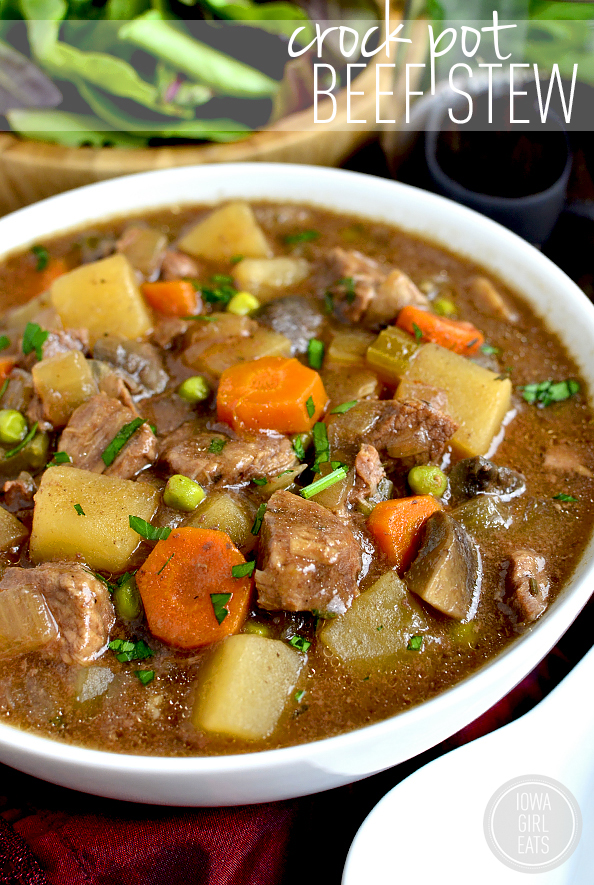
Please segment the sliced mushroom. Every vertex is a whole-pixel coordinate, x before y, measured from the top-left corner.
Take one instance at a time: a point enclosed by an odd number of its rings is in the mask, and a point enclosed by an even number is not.
[[[409,589],[440,612],[458,620],[464,620],[472,616],[480,586],[482,572],[478,549],[464,528],[450,514],[439,510],[426,521],[419,552],[404,577]]]
[[[522,474],[509,468],[495,464],[482,456],[461,460],[453,467],[449,475],[449,479],[452,502],[455,505],[482,494],[496,495],[506,499],[518,496],[526,491],[526,480]]]

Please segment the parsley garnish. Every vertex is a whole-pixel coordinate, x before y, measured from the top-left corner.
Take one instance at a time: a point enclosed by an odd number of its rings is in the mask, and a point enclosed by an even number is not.
[[[316,240],[320,237],[320,233],[315,230],[306,230],[298,232],[292,234],[288,234],[283,237],[284,242],[288,245],[296,244],[302,242],[308,242]]]
[[[251,529],[251,535],[257,535],[260,531],[266,509],[266,503],[262,503],[258,508],[253,525]]]
[[[155,676],[155,670],[137,670],[135,674],[141,683],[141,684],[145,686],[152,682]]]
[[[350,277],[342,278],[338,281],[338,284],[344,286],[346,291],[346,299],[349,304],[351,304],[354,302],[356,295],[354,278]]]
[[[17,446],[10,450],[5,453],[4,458],[5,460],[10,458],[17,454],[32,440],[35,435],[37,431],[38,426],[38,422],[35,423],[21,442]]]
[[[148,540],[164,540],[168,538],[171,532],[171,528],[167,526],[161,527],[156,527],[145,520],[137,516],[129,515],[129,526],[142,537]]]
[[[232,567],[231,571],[233,578],[240,578],[247,577],[251,576],[255,568],[256,563],[253,559],[244,563],[238,564]]]
[[[209,453],[214,453],[216,454],[221,453],[228,440],[221,438],[213,438],[210,443],[208,450]]]
[[[291,646],[304,653],[310,648],[311,642],[307,640],[303,637],[298,635],[294,635],[289,639],[289,643]]]
[[[59,451],[54,454],[53,459],[46,466],[55,466],[67,463],[71,463],[72,459],[65,451]]]
[[[305,690],[299,690],[295,692],[294,697],[295,701],[299,703],[303,698],[305,694]]]
[[[347,412],[355,406],[358,402],[358,400],[354,400],[347,402],[343,403],[337,406],[331,410],[330,414],[343,414]]]
[[[316,422],[312,428],[315,451],[315,458],[314,469],[317,473],[319,464],[330,461],[330,452],[326,426],[324,422]]]
[[[108,468],[113,463],[121,450],[138,429],[144,423],[144,419],[137,418],[132,421],[124,425],[105,449],[101,456],[104,463]]]
[[[413,322],[412,324],[415,340],[418,342],[422,339],[423,335],[423,333],[421,329],[418,325],[417,323]]]
[[[317,370],[321,369],[323,361],[325,348],[324,343],[320,340],[315,338],[311,338],[308,343],[307,354],[310,367]]]
[[[227,606],[232,596],[232,593],[218,593],[214,594],[210,594],[210,596],[215,616],[219,625],[223,622],[229,613]]]
[[[173,552],[165,562],[162,567],[158,570],[157,575],[160,575],[164,570],[169,563],[174,557],[174,553]]]
[[[0,338],[0,351],[5,350],[10,344],[10,339],[5,335],[1,335]]]
[[[36,323],[28,322],[24,331],[22,345],[22,351],[26,356],[34,350],[39,361],[43,356],[42,347],[49,335],[49,331],[43,329]]]
[[[530,384],[519,388],[522,392],[523,397],[529,404],[536,404],[545,407],[555,402],[560,402],[566,400],[581,390],[578,382],[572,379],[555,382],[551,380]]]
[[[577,501],[577,498],[564,493],[560,493],[553,496],[553,500],[557,500],[568,503]]]
[[[500,353],[500,348],[491,345],[485,342],[480,348],[482,353],[486,355],[496,355]]]
[[[423,640],[423,635],[414,635],[409,638],[407,646],[407,650],[413,650],[417,651],[422,648]]]
[[[233,266],[234,265],[240,262],[244,259],[243,255],[239,254],[232,257],[231,257],[230,262]]]
[[[302,440],[298,435],[292,441],[292,446],[297,458],[301,461],[305,460],[306,455]]]
[[[8,387],[9,382],[9,378],[6,378],[3,383],[1,388],[0,389],[0,399],[3,397]]]
[[[215,286],[199,286],[199,290],[203,298],[207,303],[226,306],[237,293],[237,289],[232,284],[233,281],[231,277],[224,275],[214,275],[211,279]]]
[[[35,269],[38,272],[45,270],[49,262],[50,255],[47,249],[41,245],[35,245],[31,247],[31,251],[37,260]]]
[[[329,315],[333,314],[334,308],[334,302],[333,295],[328,291],[326,291],[324,297],[324,305],[325,313]]]
[[[121,662],[129,662],[133,660],[143,660],[153,655],[153,652],[144,640],[140,640],[136,642],[129,640],[115,639],[109,642],[109,649],[116,653],[116,659]]]
[[[343,465],[325,476],[317,480],[308,486],[304,487],[300,491],[301,496],[308,499],[314,496],[337,483],[346,477],[349,469]]]
[[[312,418],[315,413],[315,406],[314,401],[312,396],[310,396],[306,402],[306,407],[307,413],[310,418]]]
[[[74,504],[74,506],[76,513],[80,516],[84,516],[86,515],[82,507],[79,503]]]
[[[262,477],[260,478],[254,478],[253,477],[252,482],[257,485],[260,486],[266,485],[268,483],[268,479],[266,477]]]

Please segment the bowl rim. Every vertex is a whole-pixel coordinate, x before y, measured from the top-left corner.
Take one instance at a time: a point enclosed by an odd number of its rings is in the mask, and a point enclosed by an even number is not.
[[[249,200],[262,199],[272,202],[303,203],[344,212],[342,196],[331,202],[323,196],[325,181],[338,193],[351,191],[350,201],[367,194],[366,211],[358,214],[370,221],[385,221],[415,234],[425,235],[405,220],[396,222],[373,210],[373,196],[385,198],[386,204],[402,195],[436,216],[446,215],[451,231],[459,222],[493,238],[499,248],[511,254],[528,256],[528,262],[549,279],[551,288],[562,287],[564,305],[571,304],[585,319],[579,330],[594,339],[594,307],[580,289],[556,265],[516,235],[478,213],[435,194],[394,181],[340,169],[281,163],[239,163],[183,167],[145,172],[91,184],[49,198],[0,218],[0,241],[15,244],[1,253],[0,262],[9,254],[25,249],[40,236],[61,234],[106,220],[171,205],[167,198],[152,200],[152,186],[157,178],[162,191],[175,186],[182,193],[190,190],[189,179],[196,193],[184,201],[187,205],[212,204],[227,199],[234,188],[238,197]],[[84,767],[114,774],[133,771],[144,774],[232,774],[239,771],[272,772],[294,762],[315,761],[321,749],[327,754],[374,742],[395,732],[397,722],[418,728],[454,704],[471,703],[480,684],[484,694],[497,683],[507,686],[501,698],[539,662],[571,624],[591,596],[588,581],[594,571],[594,541],[592,537],[569,581],[544,616],[500,653],[464,679],[434,697],[386,719],[355,730],[309,742],[275,749],[216,756],[159,756],[124,754],[74,745],[0,723],[0,748],[7,747],[43,758],[48,762],[84,763]],[[283,193],[266,196],[273,183],[280,187],[289,180],[309,185],[306,198],[287,198]],[[59,217],[78,205],[87,207],[83,220],[62,228],[39,220]],[[226,180],[218,199],[200,200],[198,190],[201,183],[213,190],[212,178]],[[104,212],[111,199],[116,203],[129,188],[136,196],[133,207]],[[528,669],[516,666],[528,644],[533,648]],[[493,256],[483,255],[478,262],[487,266]],[[594,386],[594,354],[592,350],[590,375]],[[427,239],[443,245],[438,234]],[[454,249],[455,254],[469,258],[471,254]],[[587,375],[587,367],[580,364],[580,371]],[[370,766],[368,775],[378,770]]]

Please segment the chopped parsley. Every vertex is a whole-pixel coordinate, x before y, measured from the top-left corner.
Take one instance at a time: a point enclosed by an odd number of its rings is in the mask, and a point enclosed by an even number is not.
[[[215,617],[219,625],[223,622],[229,613],[227,606],[233,594],[231,593],[217,593],[213,594],[210,594],[211,601]]]
[[[229,275],[223,274],[215,274],[210,277],[212,282],[219,284],[233,284],[233,277]]]
[[[358,402],[358,400],[354,400],[345,402],[337,406],[331,410],[330,414],[343,414],[347,412],[355,406]]]
[[[22,345],[22,351],[26,356],[34,350],[38,360],[42,360],[43,354],[42,349],[45,342],[49,335],[49,331],[43,329],[36,323],[32,322],[28,322],[24,331]]]
[[[315,458],[314,469],[317,473],[319,465],[330,460],[330,452],[326,426],[324,422],[316,422],[312,428],[315,451]]]
[[[301,461],[305,460],[306,456],[305,450],[303,444],[301,437],[297,436],[292,440],[292,446],[297,458]]]
[[[345,466],[341,466],[300,490],[301,497],[308,499],[314,496],[337,483],[346,477],[349,469]]]
[[[303,698],[305,695],[305,690],[299,690],[295,692],[294,697],[295,701],[299,703]]]
[[[194,315],[187,315],[180,318],[186,320],[198,320],[210,322],[214,322],[216,319],[216,317],[202,314],[198,314]]]
[[[198,284],[198,290],[205,301],[210,304],[226,306],[237,293],[237,290],[233,284],[233,278],[227,275],[220,274],[216,274],[211,277],[211,281],[214,285],[205,286]]]
[[[46,466],[57,466],[62,464],[71,463],[72,459],[65,451],[59,451],[54,454],[53,459]]]
[[[153,656],[153,652],[144,640],[134,641],[130,640],[114,639],[109,642],[109,649],[116,654],[116,659],[121,662],[129,662],[135,660],[143,660]]]
[[[326,291],[324,297],[324,307],[326,315],[331,315],[334,311],[334,302],[333,295],[328,291]]]
[[[500,348],[491,345],[485,342],[480,348],[482,353],[486,355],[496,355],[500,353]]]
[[[19,453],[34,437],[37,431],[38,427],[38,422],[35,422],[27,434],[19,444],[15,447],[9,451],[5,452],[4,459],[8,459]]]
[[[350,277],[342,278],[337,283],[345,288],[347,302],[351,304],[354,302],[356,295],[354,278]]]
[[[231,257],[230,262],[233,266],[234,265],[240,262],[244,259],[243,255],[239,254],[232,257]]]
[[[74,504],[74,506],[76,513],[80,516],[84,516],[86,515],[82,507],[79,503]]]
[[[46,247],[39,245],[33,245],[30,250],[36,258],[36,271],[41,272],[46,269],[49,262],[50,256],[49,252]]]
[[[519,388],[525,401],[531,404],[535,404],[545,407],[555,402],[560,402],[566,400],[580,391],[580,384],[576,381],[572,379],[567,380],[557,381],[549,380],[537,383],[530,384]]]
[[[421,649],[423,642],[423,635],[412,635],[409,639],[407,646],[407,650],[412,650],[417,651]]]
[[[306,408],[309,418],[313,417],[315,413],[315,404],[312,396],[310,396],[306,402]]]
[[[172,559],[173,559],[175,554],[173,553],[172,553],[165,562],[162,567],[158,570],[157,575],[161,575],[161,574],[167,566]]]
[[[208,450],[209,453],[217,454],[221,453],[226,444],[228,440],[221,438],[213,438],[210,443]]]
[[[304,653],[310,648],[311,642],[307,640],[303,637],[298,635],[293,635],[289,640],[289,644],[296,649]]]
[[[242,578],[251,576],[254,570],[256,564],[254,560],[251,560],[244,563],[240,563],[232,567],[231,571],[233,578]]]
[[[3,383],[1,388],[0,389],[0,399],[3,397],[8,387],[9,382],[9,378],[6,378]]]
[[[257,535],[260,531],[266,509],[266,502],[259,505],[251,531],[251,535]]]
[[[576,502],[577,498],[564,493],[560,493],[553,496],[553,500],[556,500],[567,503]]]
[[[423,333],[421,329],[418,325],[417,323],[413,322],[412,324],[415,340],[418,342],[422,339],[423,335]]]
[[[317,240],[320,236],[320,232],[315,230],[305,230],[291,234],[288,234],[283,237],[285,244],[290,245],[297,244],[303,242],[308,242]]]
[[[267,484],[268,482],[268,478],[266,477],[262,477],[258,478],[253,478],[252,481],[255,484],[259,486],[263,486]]]
[[[5,350],[10,344],[10,339],[5,335],[1,335],[0,338],[0,351]]]
[[[144,423],[144,419],[137,418],[132,421],[124,425],[119,431],[103,452],[101,457],[105,465],[108,467],[114,462],[118,454],[134,434]]]
[[[155,670],[137,670],[135,674],[141,683],[144,687],[154,680],[155,674]]]
[[[167,526],[161,527],[156,527],[142,518],[133,515],[129,515],[129,526],[142,537],[148,540],[164,540],[168,538],[171,532],[171,528]]]
[[[316,338],[311,338],[308,343],[307,354],[310,367],[317,370],[321,369],[323,361],[325,348],[324,343],[320,340]]]

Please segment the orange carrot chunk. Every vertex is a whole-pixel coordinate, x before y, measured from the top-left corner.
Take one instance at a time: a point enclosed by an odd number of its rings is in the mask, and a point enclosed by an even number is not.
[[[400,573],[404,572],[415,557],[419,547],[421,532],[426,520],[435,512],[444,508],[432,495],[420,495],[406,498],[393,499],[377,504],[367,520],[367,525],[374,538],[377,545],[387,558],[390,564],[396,567]]]
[[[192,283],[187,280],[147,282],[142,284],[141,290],[146,300],[153,309],[167,316],[182,317],[196,313],[197,305],[197,293]]]
[[[164,643],[178,648],[191,649],[206,646],[240,630],[246,618],[251,594],[253,563],[248,563],[226,533],[194,527],[183,527],[173,530],[167,539],[160,540],[137,573],[136,579],[151,633]]]
[[[10,374],[10,373],[16,364],[16,359],[9,357],[0,358],[0,383],[3,383]]]
[[[397,326],[415,336],[418,341],[425,341],[434,343],[463,356],[468,356],[477,353],[485,340],[481,332],[472,324],[464,321],[457,321],[436,315],[425,310],[410,305],[401,309],[396,322]]]
[[[229,424],[236,430],[275,430],[282,433],[292,433],[309,431],[322,415],[328,403],[328,398],[319,374],[294,358],[264,357],[258,360],[239,363],[225,370],[221,376],[217,397],[217,413],[220,420]]]
[[[47,264],[43,270],[39,271],[35,278],[35,288],[37,295],[49,289],[53,281],[65,273],[69,270],[67,263],[63,258],[50,257]]]

